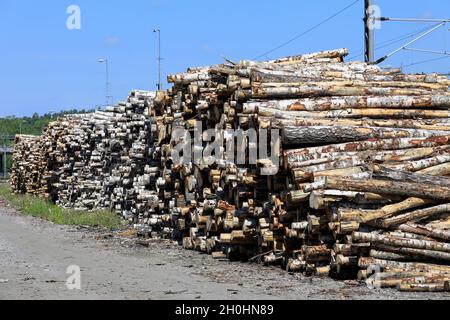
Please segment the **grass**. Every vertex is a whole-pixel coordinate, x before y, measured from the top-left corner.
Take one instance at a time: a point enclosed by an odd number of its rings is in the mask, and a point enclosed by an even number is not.
[[[12,192],[8,184],[1,183],[0,186],[0,197],[20,212],[27,215],[47,220],[59,225],[77,225],[97,227],[113,230],[122,229],[124,225],[123,220],[116,214],[107,210],[101,210],[89,212],[87,211],[79,211],[64,209],[52,203],[40,198],[29,195],[16,194]]]

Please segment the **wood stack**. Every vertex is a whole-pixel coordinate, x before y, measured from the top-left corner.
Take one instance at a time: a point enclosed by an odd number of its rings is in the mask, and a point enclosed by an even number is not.
[[[450,163],[449,79],[436,74],[407,75],[396,69],[385,69],[359,62],[344,63],[346,48],[264,62],[246,61],[189,69],[184,73],[168,76],[172,88],[152,95],[135,92],[124,105],[80,119],[62,120],[48,128],[45,136],[49,173],[46,181],[53,181],[49,192],[59,204],[92,208],[99,206],[112,208],[134,222],[142,236],[171,236],[183,242],[183,247],[213,254],[216,258],[242,259],[280,265],[289,270],[334,277],[367,279],[372,285],[398,287],[401,291],[448,290],[449,260],[449,233]],[[236,132],[245,133],[249,143],[235,144]],[[254,163],[249,150],[259,150],[259,157]],[[269,140],[268,150],[262,150],[258,142]],[[245,161],[230,161],[230,155]],[[376,282],[371,274],[378,270]],[[176,154],[185,160],[178,163]],[[229,145],[235,146],[230,154]]]
[[[11,170],[10,181],[13,190],[22,193],[39,194],[44,189],[41,182],[43,177],[44,171],[43,172],[45,159],[42,150],[42,137],[26,135],[17,135],[15,139],[15,146],[13,156],[13,162]]]
[[[173,225],[183,239],[184,247],[234,259],[257,259],[269,264],[278,263],[289,269],[320,275],[331,275],[342,278],[355,278],[360,268],[359,259],[380,251],[399,254],[398,248],[383,246],[382,250],[375,240],[359,240],[358,233],[405,236],[405,231],[396,230],[398,226],[378,224],[383,219],[419,209],[425,210],[425,221],[446,219],[448,194],[444,176],[448,174],[450,125],[447,114],[450,103],[447,78],[437,75],[406,75],[395,69],[384,69],[358,62],[342,63],[347,50],[342,49],[260,63],[246,61],[202,68],[191,68],[185,73],[167,77],[175,85],[167,93],[159,92],[155,101],[154,116],[156,143],[163,170],[159,185],[159,195],[164,201],[164,212],[171,214]],[[257,165],[238,165],[226,162],[225,154],[214,164],[203,162],[174,165],[171,152],[181,142],[191,144],[197,133],[196,122],[200,121],[203,130],[216,129],[216,137],[227,139],[227,130],[267,129],[282,132],[279,143],[283,156],[280,170],[271,176],[262,175],[262,169],[273,170],[274,164],[266,158],[260,160]],[[427,262],[447,263],[442,254],[428,253]],[[186,129],[190,135],[175,138],[171,135],[176,128]],[[424,260],[411,251],[408,256],[411,262]],[[206,141],[193,147],[194,151],[206,146]],[[440,176],[439,186],[431,175]]]
[[[125,218],[136,223],[147,224],[156,212],[160,201],[155,193],[159,167],[152,167],[149,151],[150,137],[150,109],[153,103],[154,92],[132,91],[128,100],[106,110],[84,115],[69,115],[49,124],[42,137],[32,137],[18,136],[16,142],[13,175],[11,180],[12,188],[17,192],[30,192],[52,200],[61,206],[78,210],[90,210],[104,208],[115,210]],[[162,231],[164,227],[160,222],[156,231]]]

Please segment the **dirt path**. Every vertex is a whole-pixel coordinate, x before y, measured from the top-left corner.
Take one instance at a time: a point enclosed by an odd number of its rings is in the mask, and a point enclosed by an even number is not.
[[[256,299],[412,299],[419,298],[450,299],[450,294],[402,294],[392,290],[370,290],[362,285],[334,281],[330,279],[307,278],[297,274],[290,274],[278,268],[269,268],[252,264],[214,260],[209,256],[185,250],[170,242],[160,241],[151,244],[149,248],[136,245],[134,240],[114,237],[99,231],[59,226],[34,218],[20,216],[0,200],[0,299]],[[68,276],[65,269],[71,265],[78,265],[81,269],[81,290],[68,290],[65,283]]]

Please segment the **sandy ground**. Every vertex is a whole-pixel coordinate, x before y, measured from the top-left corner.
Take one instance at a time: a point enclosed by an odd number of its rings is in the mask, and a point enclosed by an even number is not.
[[[297,274],[290,274],[276,267],[266,267],[254,264],[214,260],[209,256],[196,252],[184,250],[174,243],[167,241],[154,241],[147,247],[136,244],[134,239],[123,238],[102,231],[75,227],[58,226],[32,217],[24,217],[5,205],[0,198],[0,299],[190,299],[248,299],[252,300],[277,299],[450,299],[450,293],[406,294],[391,290],[370,290],[364,285],[353,282],[341,282],[330,279],[310,278]],[[69,265],[78,265],[81,269],[81,290],[67,290],[66,280],[69,276],[66,272]]]

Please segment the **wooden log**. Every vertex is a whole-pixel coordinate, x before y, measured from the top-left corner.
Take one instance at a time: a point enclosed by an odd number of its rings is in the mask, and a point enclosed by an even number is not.
[[[433,137],[424,139],[416,138],[418,139],[410,138],[388,139],[375,139],[364,141],[353,142],[309,148],[287,150],[283,153],[287,159],[287,163],[292,163],[299,162],[311,159],[311,155],[317,154],[318,157],[329,152],[351,152],[369,150],[369,149],[376,150],[386,150],[403,149],[425,147],[435,147],[449,144],[450,135],[445,135],[447,136]]]
[[[399,284],[397,288],[397,290],[404,292],[449,292],[449,281],[444,281],[440,283],[419,284],[421,283],[408,284],[410,283],[404,284]]]
[[[295,163],[297,167],[302,167],[332,162],[354,157],[370,162],[382,162],[384,163],[409,161],[423,159],[441,152],[449,148],[446,146],[441,147],[429,148],[421,148],[397,150],[370,150],[351,152],[332,152],[320,155],[320,158],[316,158],[317,155],[310,155],[311,159]]]
[[[409,75],[392,72],[383,72],[361,63],[331,64],[320,63],[311,65],[303,64],[301,69],[299,65],[294,69],[270,69],[265,66],[256,67],[252,68],[250,72],[245,74],[245,76],[250,76],[251,82],[262,83],[295,83],[313,81],[333,81],[352,80],[382,82],[389,82],[396,81],[403,82],[440,84],[438,88],[445,91],[445,86],[449,81],[447,77],[436,75]]]
[[[441,176],[449,175],[450,173],[450,162],[446,162],[435,166],[430,167],[420,170],[416,171],[422,174],[435,175],[443,175]]]
[[[283,111],[321,111],[351,109],[384,108],[392,108],[396,109],[401,108],[405,109],[426,108],[434,108],[447,109],[450,104],[450,97],[447,95],[426,95],[422,96],[356,96],[334,97],[323,97],[312,99],[311,98],[292,100],[283,100],[251,101],[243,104],[243,110],[252,110],[252,113],[257,113],[257,108],[260,107],[275,109]]]
[[[399,288],[400,291],[419,292],[439,292],[443,291],[444,282],[449,280],[449,278],[444,276],[429,275],[403,278],[380,279],[372,278],[368,279],[367,284],[371,285],[377,288]]]
[[[358,220],[362,223],[368,223],[381,218],[386,218],[395,214],[395,213],[418,207],[426,205],[432,203],[432,200],[410,197],[412,198],[408,198],[401,202],[387,205],[377,210],[367,210],[355,209],[353,210],[354,214],[360,215]]]
[[[381,222],[382,226],[386,228],[394,225],[398,225],[402,224],[406,222],[416,222],[429,217],[440,214],[450,212],[450,204],[442,204],[436,206],[430,207],[409,212],[389,218],[383,219]]]
[[[335,125],[344,126],[373,127],[409,128],[412,129],[437,130],[450,131],[450,124],[448,119],[373,119],[365,118],[361,119],[341,118],[332,119],[322,118],[292,118],[289,113],[285,113],[286,116],[281,118],[267,117],[259,115],[258,120],[260,127],[265,128],[270,127],[281,128],[285,126],[331,126]]]
[[[379,250],[371,249],[373,250],[370,250],[369,256],[375,259],[389,260],[396,261],[412,261],[412,259],[410,255],[409,254],[405,254],[390,252]]]
[[[423,185],[418,183],[402,182],[396,182],[373,179],[363,181],[347,179],[343,178],[327,177],[326,184],[326,188],[353,191],[371,192],[381,194],[390,194],[404,196],[410,196],[422,198],[442,200],[450,199],[450,188],[431,185]]]
[[[326,163],[308,166],[299,167],[297,163],[294,162],[290,163],[290,168],[293,169],[293,175],[296,182],[302,182],[311,178],[315,172],[319,172],[335,170],[340,169],[347,169],[365,164],[364,161],[356,157],[349,157],[347,158],[342,158],[342,159]]]
[[[252,81],[253,89],[254,93],[258,89],[276,88],[280,89],[285,88],[289,89],[296,88],[303,86],[308,87],[326,87],[330,86],[329,91],[344,89],[356,90],[356,92],[361,92],[360,89],[365,88],[369,90],[380,88],[381,89],[390,89],[388,90],[402,89],[409,90],[407,89],[418,90],[416,92],[422,92],[423,95],[427,91],[445,93],[448,89],[450,82],[448,79],[442,79],[441,83],[416,82],[406,81],[389,81],[388,79],[384,79],[384,81],[369,81],[354,79],[356,80],[339,79],[335,79],[322,79],[318,82],[311,78],[309,81],[291,82],[262,82]],[[364,95],[364,93],[359,93],[358,96]],[[345,96],[349,96],[349,94],[344,94]],[[395,93],[390,95],[395,96]],[[411,95],[415,95],[410,93],[409,93]]]
[[[450,187],[450,178],[436,176],[432,175],[428,175],[419,173],[411,173],[404,171],[398,170],[394,170],[387,168],[383,166],[376,165],[371,167],[374,173],[373,178],[385,178],[396,181],[402,181],[419,183],[435,185],[446,187]]]
[[[389,168],[394,170],[411,171],[416,171],[424,169],[430,167],[438,165],[443,163],[450,162],[450,154],[446,154],[438,155],[433,157],[405,163],[401,164],[386,164],[385,166]]]
[[[437,260],[440,261],[450,261],[450,253],[430,250],[421,249],[417,249],[404,247],[398,247],[381,244],[374,243],[373,247],[379,250],[387,252],[391,252],[403,255],[409,256],[409,261],[420,260],[424,258]]]
[[[338,48],[340,49],[322,51],[287,57],[279,59],[268,61],[268,63],[281,64],[285,62],[289,62],[293,61],[298,62],[306,60],[325,58],[342,58],[348,55],[348,49],[344,48]]]
[[[412,233],[426,236],[432,238],[439,239],[447,241],[450,241],[450,231],[446,230],[440,230],[424,225],[420,225],[412,223],[408,223],[406,224],[402,224],[396,227],[398,228],[399,230]]]
[[[284,146],[292,146],[309,144],[328,143],[328,144],[365,140],[375,138],[379,139],[398,138],[406,138],[419,137],[426,138],[434,136],[441,136],[446,134],[446,131],[441,131],[414,129],[386,128],[388,127],[365,127],[333,126],[311,126],[307,127],[289,126],[285,126],[282,130],[282,141]]]
[[[360,257],[358,261],[358,266],[363,269],[367,269],[371,266],[377,266],[383,269],[399,270],[406,271],[414,271],[446,274],[450,274],[450,266],[426,263],[414,262],[406,262],[392,261],[367,257]]]
[[[278,118],[282,119],[309,118],[327,119],[332,118],[364,118],[383,119],[387,118],[400,119],[412,119],[416,118],[429,119],[446,119],[450,116],[447,110],[433,110],[411,109],[349,109],[341,110],[319,111],[281,111],[276,109],[272,109],[264,107],[258,107],[257,114],[261,116]],[[271,91],[277,90],[276,88]]]
[[[291,84],[284,85],[280,84],[269,86],[253,85],[249,97],[253,99],[296,98],[326,96],[349,96],[370,95],[381,96],[404,95],[426,95],[430,93],[430,89],[404,88],[385,87],[381,88],[371,87],[370,84],[359,83],[355,85],[355,82],[351,81],[344,81],[346,82],[325,83],[327,82],[315,83]],[[241,96],[240,92],[235,96],[238,100]]]
[[[402,247],[420,249],[436,251],[445,252],[450,252],[450,244],[435,241],[419,240],[411,239],[397,238],[381,235],[371,233],[355,232],[352,235],[352,239],[356,241],[380,243],[385,245],[397,247]]]
[[[354,243],[350,244],[335,244],[333,248],[333,251],[337,254],[341,254],[345,256],[357,256],[366,255],[369,253],[370,247],[370,243]]]

